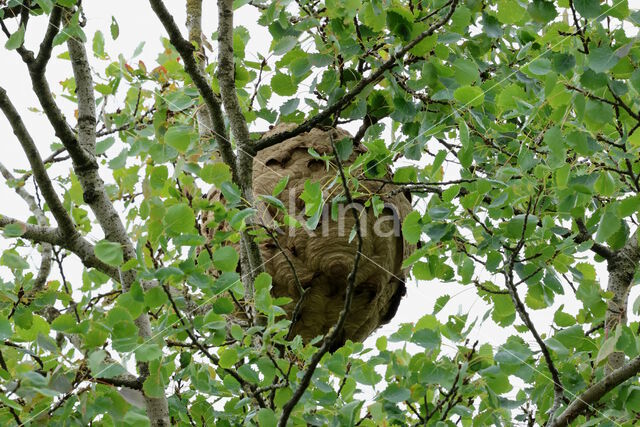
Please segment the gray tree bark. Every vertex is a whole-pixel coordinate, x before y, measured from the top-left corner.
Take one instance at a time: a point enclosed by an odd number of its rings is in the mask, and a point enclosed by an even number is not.
[[[608,302],[605,320],[605,337],[611,337],[615,332],[616,327],[620,324],[624,325],[627,321],[628,300],[629,290],[632,285],[637,266],[640,261],[640,249],[638,245],[637,229],[622,249],[615,252],[613,256],[608,261],[608,267],[609,277],[607,290],[613,294],[612,298]],[[611,373],[615,370],[623,366],[625,358],[624,352],[615,352],[608,356],[606,368],[606,373]]]
[[[96,130],[96,115],[93,82],[84,44],[74,38],[70,38],[67,43],[77,88],[78,106],[78,142],[88,161],[85,163],[96,167],[83,168],[74,161],[74,170],[83,189],[83,199],[90,207],[105,234],[106,239],[119,243],[123,249],[125,261],[136,258],[135,249],[119,216],[104,187],[104,183],[99,175],[95,154]],[[157,427],[164,427],[170,424],[167,398],[163,396],[159,398],[145,396],[146,410],[152,426]],[[147,313],[142,313],[135,321],[139,335],[145,340],[152,338],[151,325]],[[120,281],[125,292],[129,290],[136,279],[136,274],[133,269],[126,272],[120,272]],[[143,379],[149,375],[148,362],[139,362],[138,367],[139,373]]]

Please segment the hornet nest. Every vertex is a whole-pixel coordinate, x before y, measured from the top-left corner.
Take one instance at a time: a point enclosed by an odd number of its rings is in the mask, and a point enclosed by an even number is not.
[[[271,195],[277,183],[288,176],[287,186],[277,197],[288,208],[288,213],[304,224],[304,201],[300,198],[307,180],[320,183],[325,201],[324,212],[316,228],[312,230],[283,226],[284,214],[271,204],[259,203],[256,223],[273,230],[272,236],[279,240],[266,239],[259,244],[266,270],[272,277],[272,296],[277,297],[289,297],[293,301],[283,307],[290,319],[300,295],[293,271],[282,251],[284,251],[294,266],[305,295],[291,330],[292,336],[300,335],[305,343],[317,336],[326,334],[336,322],[343,307],[349,274],[352,270],[357,243],[352,233],[355,223],[352,213],[341,202],[337,217],[331,215],[331,199],[344,193],[335,165],[328,168],[326,162],[310,155],[310,148],[321,155],[333,156],[332,139],[335,143],[352,135],[341,129],[314,129],[260,151],[253,160],[253,189],[256,200],[260,200],[260,195]],[[351,190],[360,218],[363,243],[360,263],[357,271],[352,305],[337,345],[341,346],[347,340],[362,341],[381,325],[389,322],[396,314],[400,301],[406,292],[404,280],[406,272],[402,267],[403,260],[413,248],[402,240],[401,229],[402,221],[411,210],[410,199],[395,186],[372,181],[361,180],[356,191]],[[354,145],[351,156],[342,162],[346,171],[366,149],[362,144]],[[376,194],[385,207],[376,213],[369,203],[365,208],[365,202]],[[263,136],[268,136],[295,128],[293,124],[279,124]],[[208,194],[210,201],[223,199],[220,191],[214,188]],[[350,171],[353,177],[362,176],[362,167]],[[205,227],[210,240],[216,231]],[[211,214],[203,216],[203,225],[211,219]]]

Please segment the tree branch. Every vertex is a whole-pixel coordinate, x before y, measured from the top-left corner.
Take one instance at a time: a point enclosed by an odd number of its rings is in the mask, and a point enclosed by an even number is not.
[[[33,289],[34,293],[40,291],[43,287],[51,271],[52,257],[52,244],[44,242],[41,243],[42,249],[41,260],[37,275],[34,282]],[[35,217],[38,225],[43,226],[47,226],[47,218],[33,196],[21,185],[15,185],[14,189],[19,196],[24,200]],[[15,178],[9,170],[0,162],[0,172],[9,183],[11,181],[15,183]]]
[[[53,9],[49,18],[48,26],[44,37],[40,45],[40,49],[36,58],[31,67],[38,72],[43,72],[50,58],[53,47],[53,41],[59,30],[62,14],[62,8],[56,4]]]
[[[615,370],[590,387],[574,399],[567,407],[564,412],[557,417],[549,427],[553,427],[568,426],[592,404],[597,402],[610,391],[630,378],[636,375],[640,372],[640,355],[625,365]]]
[[[231,129],[238,146],[237,167],[239,181],[236,182],[241,189],[245,200],[249,205],[253,205],[254,199],[252,186],[253,160],[251,145],[252,144],[246,120],[244,116],[236,94],[234,54],[233,47],[233,0],[218,0],[219,21],[218,34],[218,76],[223,104],[228,117]],[[245,275],[244,285],[247,299],[252,301],[253,295],[253,284],[256,276],[264,271],[261,252],[257,244],[246,230],[242,235],[244,248],[250,265],[251,274]]]
[[[97,163],[95,159],[96,121],[95,101],[93,87],[93,82],[84,44],[74,38],[70,38],[67,43],[77,88],[79,141],[74,147],[81,150],[84,158],[91,159],[89,164],[97,166],[85,169],[74,161],[74,170],[83,189],[83,199],[90,207],[104,232],[107,239],[118,243],[122,246],[125,261],[136,258],[135,250],[119,215],[109,198],[103,182],[98,173]],[[149,397],[145,392],[144,397],[148,416],[153,427],[163,427],[170,425],[168,403],[165,396],[158,398]],[[135,321],[140,336],[145,340],[152,337],[151,325],[147,313],[142,313]],[[136,279],[136,270],[129,270],[125,272],[119,271],[123,290],[127,292]],[[138,371],[142,377],[148,376],[149,370],[148,362],[138,362]],[[73,155],[68,147],[69,152]]]
[[[540,336],[538,332],[518,294],[514,279],[513,273],[516,257],[525,244],[526,229],[528,225],[528,218],[531,212],[532,204],[531,199],[528,204],[524,219],[524,223],[521,237],[513,250],[508,262],[506,269],[503,273],[505,277],[505,281],[516,310],[522,320],[534,337],[535,340],[540,347],[554,384],[554,402],[549,412],[549,417],[548,424],[553,423],[554,416],[562,401],[564,394],[564,388],[561,382],[559,373],[556,367],[549,351],[545,343]]]
[[[209,351],[197,338],[193,332],[192,326],[187,325],[172,295],[170,288],[166,284],[161,285],[167,296],[175,313],[192,343],[194,347],[204,354],[212,363],[219,367],[220,359]],[[267,406],[262,397],[257,391],[258,390],[256,386],[244,380],[236,371],[226,368],[222,369],[229,374],[241,384],[245,389],[250,391],[253,396],[260,407],[263,408],[267,407]]]
[[[347,106],[368,86],[379,81],[387,70],[391,70],[402,57],[425,38],[430,36],[437,30],[447,23],[457,7],[458,0],[452,0],[447,4],[450,4],[450,8],[447,14],[440,20],[435,23],[394,54],[375,71],[371,73],[368,77],[361,79],[355,87],[337,101],[315,116],[307,120],[297,127],[289,131],[282,132],[261,140],[254,146],[256,152],[277,144],[288,139],[310,130],[334,114],[338,112]]]
[[[6,216],[0,216],[0,228],[3,228],[10,224],[17,224],[25,232],[19,237],[37,243],[46,243],[64,248],[72,252],[78,256],[86,268],[95,268],[117,281],[121,280],[117,269],[106,264],[101,261],[95,256],[92,244],[78,234],[70,238],[62,234],[60,230],[57,228],[28,224],[17,219]]]
[[[206,75],[205,65],[206,61],[205,51],[203,47],[202,20],[202,0],[186,0],[186,24],[188,32],[188,36],[189,40],[193,45],[198,47],[196,57],[196,63],[199,74]],[[198,130],[201,140],[207,140],[214,136],[212,131],[213,127],[212,118],[208,108],[198,108],[197,113]]]
[[[198,68],[197,62],[194,57],[194,46],[188,41],[184,39],[171,14],[167,9],[162,0],[149,0],[151,7],[161,22],[168,34],[171,42],[183,59],[185,70],[196,86],[200,94],[203,98],[210,114],[213,127],[211,131],[215,134],[215,138],[220,150],[223,161],[230,167],[234,181],[239,183],[233,150],[226,134],[226,127],[219,100],[216,94],[214,93],[205,76]]]
[[[637,236],[638,231],[636,230],[629,239],[622,249],[618,250],[608,261],[607,269],[609,273],[607,291],[614,295],[607,301],[607,310],[605,318],[605,336],[610,336],[613,332],[618,324],[626,324],[627,320],[627,309],[629,292],[640,258],[640,249]],[[609,355],[605,371],[609,374],[614,370],[623,366],[625,357],[624,353],[616,351]]]
[[[75,236],[77,232],[71,218],[62,204],[55,191],[34,141],[28,131],[21,117],[9,99],[4,89],[0,87],[0,108],[6,117],[22,147],[33,171],[34,177],[56,221],[62,232],[67,236]]]
[[[352,269],[347,278],[347,286],[343,308],[340,313],[337,322],[324,339],[321,347],[313,356],[298,386],[290,400],[283,407],[283,412],[278,423],[278,427],[286,427],[289,418],[294,408],[308,387],[319,362],[326,353],[333,349],[338,337],[342,332],[345,322],[351,306],[355,287],[356,275],[358,270],[363,244],[360,219],[358,214],[355,209],[350,209],[354,217],[357,240],[357,247],[354,257],[354,263]],[[339,155],[338,154],[332,137],[330,137],[334,155],[347,201],[347,206],[353,205],[353,200]]]
[[[593,239],[587,228],[582,218],[576,219],[576,224],[580,233],[574,237],[574,241],[579,244]],[[606,246],[596,242],[594,242],[590,249],[595,253],[607,260],[611,259],[614,255],[614,252]],[[568,234],[565,238],[570,236]]]

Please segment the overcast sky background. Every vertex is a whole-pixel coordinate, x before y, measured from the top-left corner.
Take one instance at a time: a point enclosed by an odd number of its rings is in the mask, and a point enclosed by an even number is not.
[[[154,68],[157,55],[162,49],[160,38],[165,32],[146,1],[131,1],[115,0],[107,1],[85,0],[84,4],[87,23],[85,30],[89,40],[88,51],[95,31],[100,30],[105,34],[106,50],[114,61],[120,52],[127,58],[131,57],[137,45],[144,40],[145,44],[143,52],[135,61],[143,60],[149,69]],[[453,296],[438,317],[444,321],[449,314],[470,314],[470,318],[483,316],[489,307],[477,296],[473,285],[462,286],[450,283],[416,281],[412,280],[407,283],[408,295],[403,300],[396,316],[391,323],[380,328],[365,344],[372,346],[378,336],[392,334],[402,322],[414,322],[424,315],[431,312],[437,297],[447,294]],[[29,111],[30,107],[40,107],[32,91],[26,68],[15,51],[0,50],[0,84],[7,92],[21,114],[37,144],[43,158],[50,154],[50,145],[55,139],[52,128],[42,114]],[[266,29],[257,25],[259,15],[255,9],[245,5],[236,12],[235,25],[242,25],[249,29],[251,37],[247,50],[249,57],[257,53],[268,54],[271,37]],[[28,169],[28,163],[4,116],[0,114],[0,161],[10,169]],[[24,219],[30,215],[23,201],[0,180],[0,214]],[[47,77],[54,93],[61,93],[59,82],[71,76],[70,62],[55,57],[67,49],[64,45],[56,47],[47,70]],[[489,320],[475,327],[469,338],[497,345],[503,343],[510,334],[509,329],[499,328]],[[552,333],[551,322],[554,312],[564,298],[559,298],[553,308],[532,312],[532,318],[541,333]],[[27,34],[27,46],[36,51],[45,27],[45,17],[32,17]],[[217,25],[217,12],[214,1],[205,1],[203,24],[205,35],[210,37]],[[65,273],[75,289],[81,286],[81,265],[74,256],[65,260]],[[183,1],[165,1],[173,12],[176,22],[184,29],[185,15]],[[567,296],[564,310],[572,314],[577,313],[579,307],[570,288],[563,282]],[[113,15],[120,27],[120,37],[115,41],[111,40],[108,29]],[[57,100],[69,118],[73,118],[73,103],[59,96]],[[598,278],[602,287],[606,287],[607,273],[603,264],[596,264]],[[96,70],[103,71],[106,63],[89,56]],[[7,268],[0,267],[0,276],[4,280],[12,280]],[[96,227],[90,237],[95,241],[100,240],[102,236]],[[39,258],[37,251],[32,251],[29,258],[36,266]],[[630,8],[639,9],[640,0],[630,0]],[[629,300],[631,305],[639,292],[635,287]],[[530,335],[524,338],[536,349],[535,343]],[[108,171],[105,167],[102,172],[103,179],[107,177]],[[33,184],[30,180],[27,188],[33,192]],[[55,269],[51,278],[60,278]],[[7,247],[7,241],[0,243],[1,248]],[[0,41],[3,45],[7,39],[2,35]],[[448,170],[447,175],[456,175],[454,171]],[[15,24],[11,22],[9,27],[15,31]],[[65,170],[54,167],[53,172]],[[118,107],[112,103],[110,111]]]

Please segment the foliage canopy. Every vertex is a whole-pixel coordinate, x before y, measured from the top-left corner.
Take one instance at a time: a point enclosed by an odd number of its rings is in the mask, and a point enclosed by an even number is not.
[[[108,31],[85,34],[85,12],[76,0],[7,1],[0,14],[6,49],[23,58],[26,70],[1,79],[28,78],[57,139],[49,148],[31,137],[29,127],[0,87],[0,106],[29,160],[31,171],[11,171],[13,165],[1,166],[7,184],[25,199],[34,216],[27,218],[0,217],[7,243],[0,262],[12,274],[0,282],[0,420],[1,424],[96,425],[364,425],[633,425],[640,413],[640,324],[628,321],[630,287],[637,283],[640,174],[640,13],[625,0],[516,0],[218,1],[219,27],[214,36],[200,34],[201,0],[187,0],[188,35],[183,35],[161,0],[150,0],[149,18],[161,20],[168,36],[154,66],[108,53],[109,40],[120,37],[115,18]],[[270,296],[271,278],[263,270],[256,240],[272,238],[254,222],[255,199],[270,202],[283,211],[276,198],[287,182],[272,194],[252,194],[251,164],[254,153],[315,126],[356,126],[354,141],[341,141],[333,156],[318,156],[335,174],[334,186],[347,201],[364,181],[384,181],[387,169],[394,169],[392,183],[413,194],[414,208],[401,225],[405,241],[419,246],[404,262],[421,287],[453,282],[470,287],[489,308],[483,319],[445,309],[453,295],[442,296],[413,323],[377,340],[373,349],[352,341],[329,353],[336,328],[310,345],[288,335],[291,322],[283,314],[284,299]],[[302,227],[330,200],[316,182],[306,183],[302,211],[287,218],[287,226]],[[273,36],[269,51],[256,58],[250,55],[251,27],[240,19],[249,7],[259,10],[259,24]],[[70,61],[73,73],[51,92],[45,73],[53,51],[56,60]],[[482,325],[505,337],[501,346],[469,340],[470,332]],[[64,276],[63,259],[68,254],[79,257],[85,267],[75,280]],[[244,328],[228,318],[241,300],[248,301],[251,324]],[[339,159],[361,140],[368,149],[356,162],[362,173]],[[205,212],[217,224],[228,224],[208,244],[200,219]],[[260,131],[280,121],[298,124],[291,132],[260,139]],[[64,98],[76,104],[77,118],[65,117],[57,104]],[[41,262],[34,266],[24,257],[30,247],[39,247]],[[34,41],[29,31],[48,22],[43,40]],[[212,203],[205,196],[212,185],[225,196]],[[35,180],[43,201],[27,192],[29,180]],[[54,262],[60,274],[48,280]],[[99,229],[105,239],[90,242]]]

